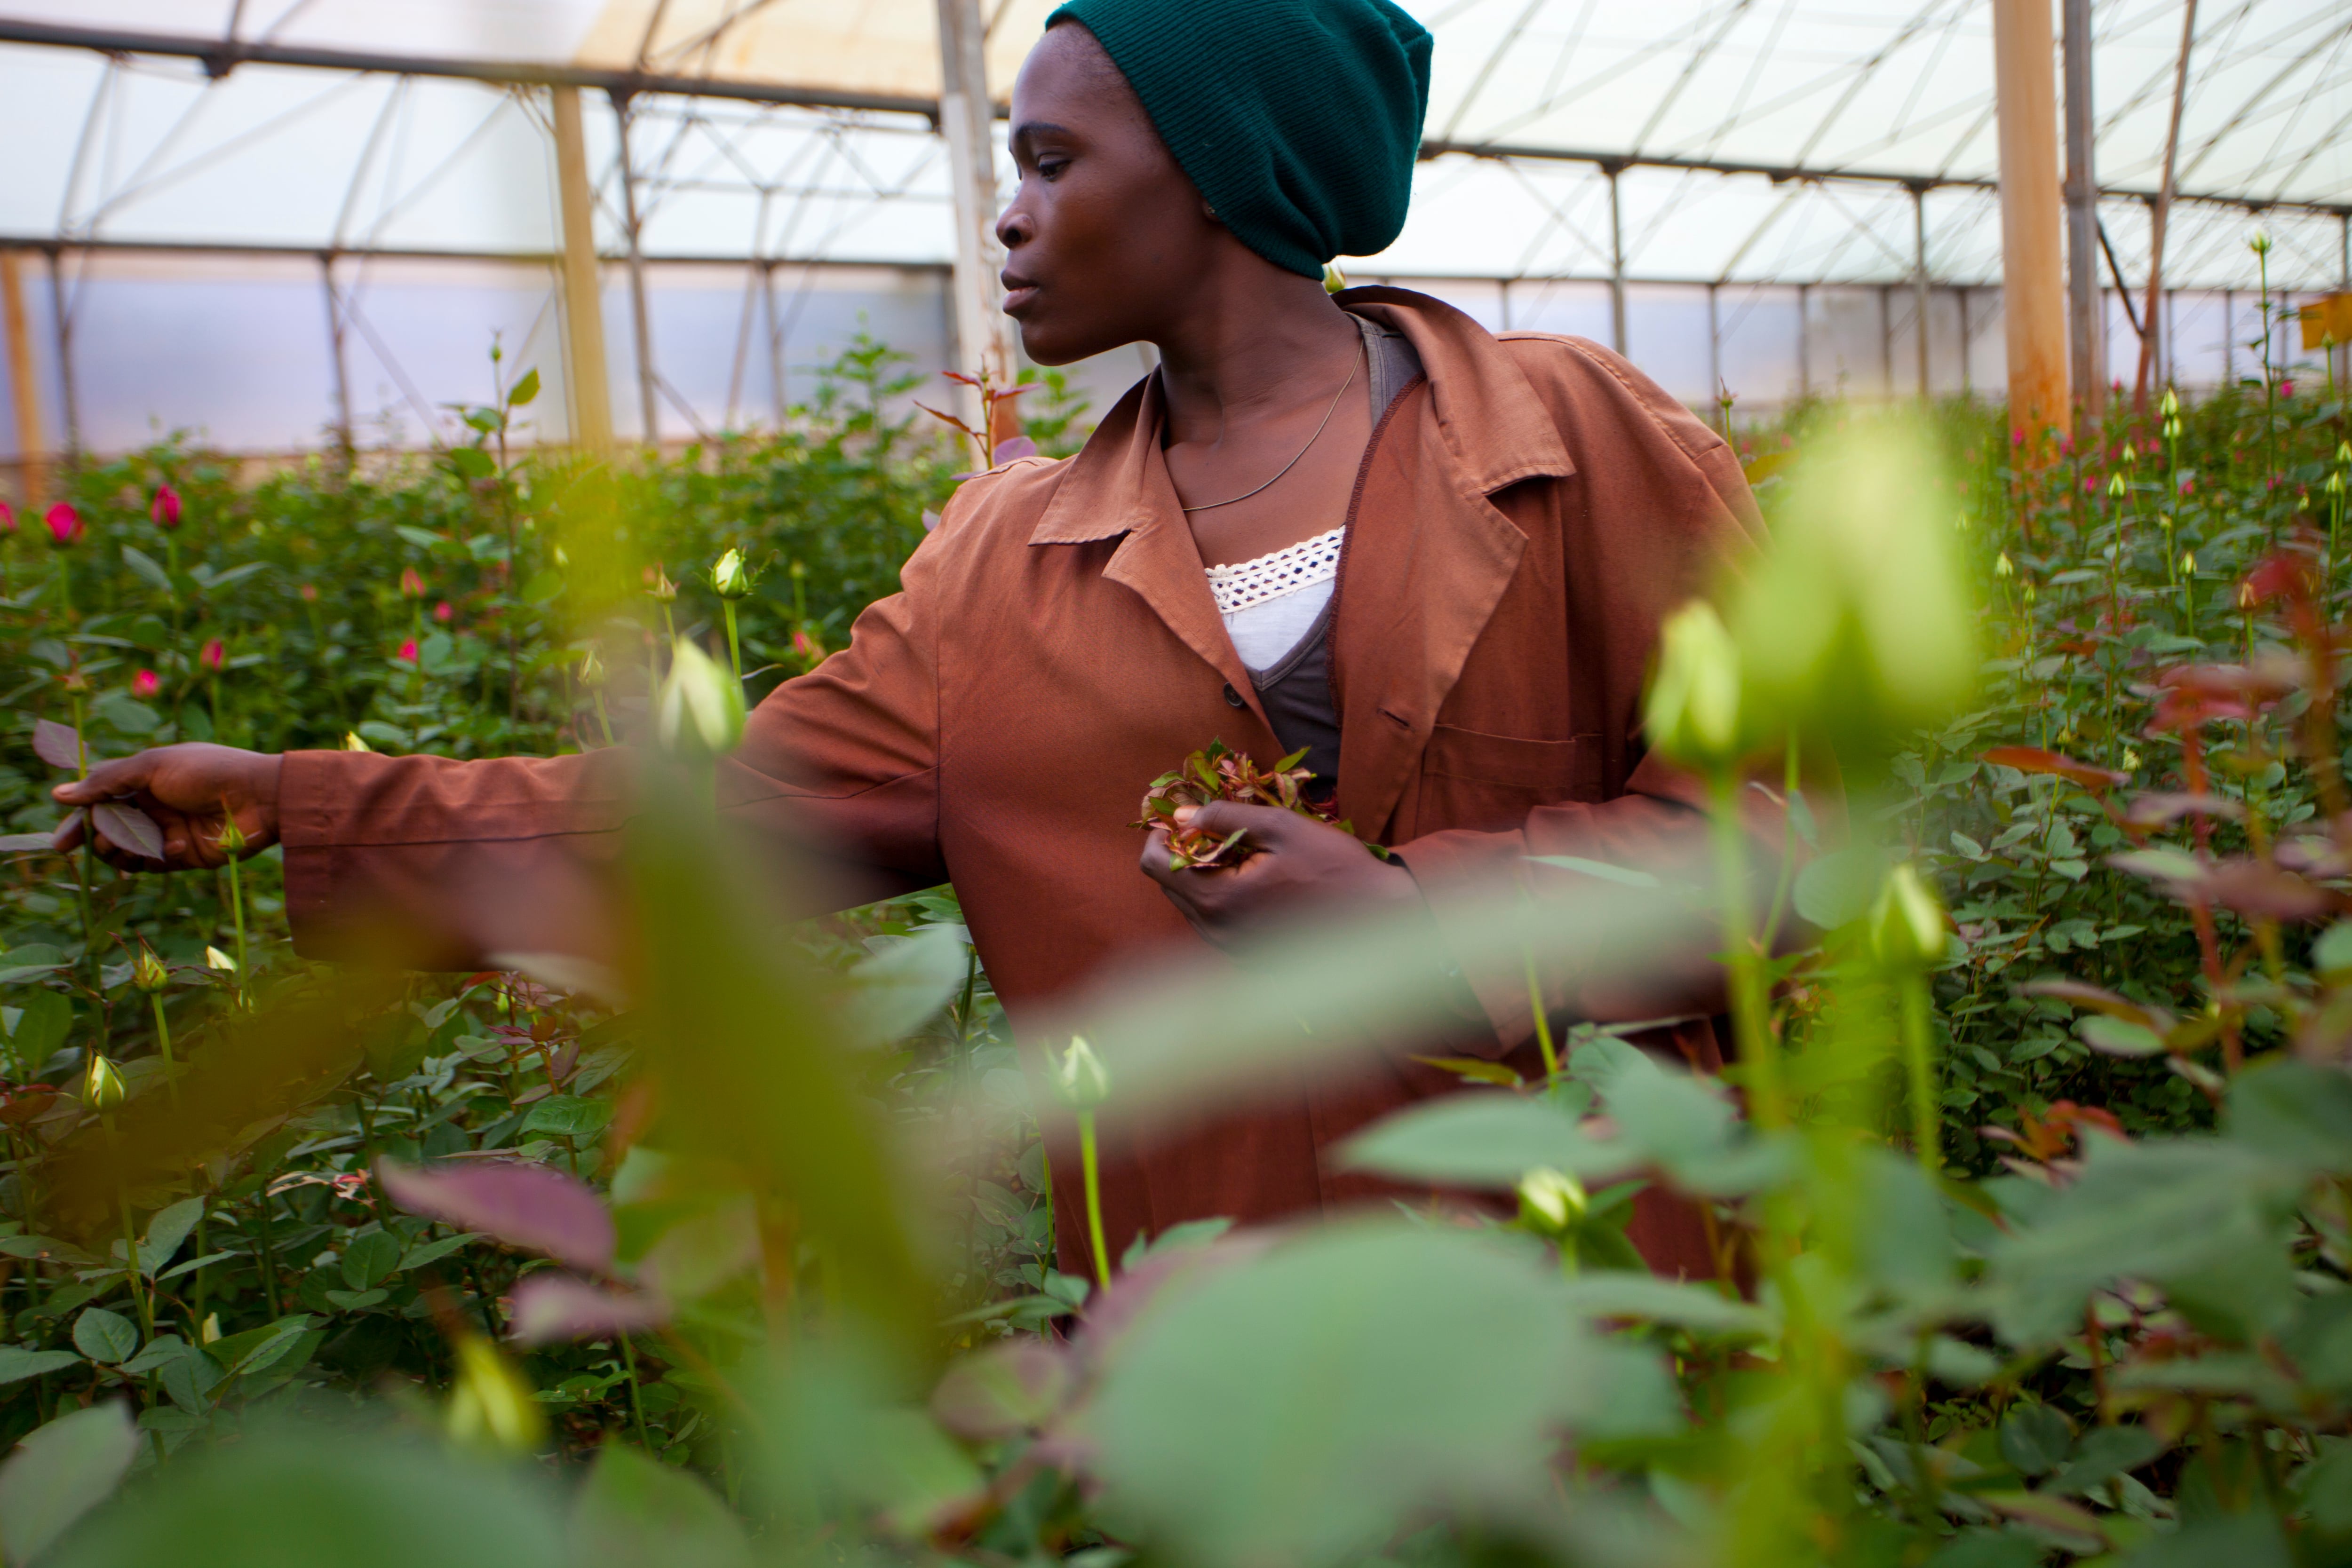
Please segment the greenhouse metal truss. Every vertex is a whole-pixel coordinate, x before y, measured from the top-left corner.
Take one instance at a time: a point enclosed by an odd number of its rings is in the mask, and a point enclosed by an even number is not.
[[[39,80],[56,112],[20,147],[24,190],[0,204],[0,249],[44,267],[64,435],[80,445],[75,334],[88,270],[102,257],[153,253],[286,257],[313,265],[334,361],[337,431],[349,442],[359,413],[345,357],[356,344],[384,368],[429,437],[438,415],[367,307],[374,269],[398,262],[497,262],[544,268],[551,283],[532,334],[556,332],[562,228],[551,102],[565,89],[604,101],[585,129],[595,247],[627,284],[627,350],[638,430],[709,431],[751,415],[755,382],[783,403],[782,347],[819,272],[848,264],[941,269],[953,262],[952,164],[934,54],[924,92],[793,78],[734,46],[761,26],[764,49],[807,0],[647,3],[627,58],[501,57],[319,41],[302,33],[310,0],[292,0],[265,23],[236,0],[221,32],[202,36],[75,19],[91,7],[1,3],[0,69]],[[1708,381],[1720,386],[1726,328],[1763,291],[1796,288],[1801,381],[1811,290],[1875,293],[1885,387],[1929,387],[1935,311],[1958,314],[1960,384],[2000,277],[1991,89],[1973,59],[1986,33],[1980,0],[1829,11],[1806,0],[1689,0],[1631,9],[1591,0],[1456,0],[1417,9],[1439,38],[1438,68],[1412,223],[1389,253],[1349,266],[1360,275],[1491,282],[1506,325],[1553,325],[1553,300],[1579,299],[1575,328],[1629,348],[1643,288],[1704,289]],[[2243,239],[2257,222],[2273,236],[2267,282],[2289,296],[2352,283],[2352,9],[2305,0],[2208,1],[2190,47],[2166,280],[2172,289],[2221,294],[2223,340],[2239,332],[2240,298],[2261,282]],[[2107,315],[2134,335],[2181,39],[2179,0],[2102,0],[2096,6],[2098,229]],[[647,297],[647,272],[718,262],[743,268],[725,392],[690,397],[664,374]],[[997,114],[1010,82],[1003,71],[1043,16],[1028,0],[981,0]],[[2172,299],[2151,326],[2168,364]]]

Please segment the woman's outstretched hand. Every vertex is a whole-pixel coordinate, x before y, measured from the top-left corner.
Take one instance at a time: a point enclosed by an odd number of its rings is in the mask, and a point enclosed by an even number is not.
[[[1179,810],[1179,824],[1200,826],[1216,840],[1243,830],[1251,853],[1233,866],[1171,869],[1170,834],[1164,827],[1150,833],[1140,865],[1204,937],[1222,946],[1246,936],[1271,914],[1314,904],[1342,904],[1359,912],[1380,903],[1419,899],[1418,884],[1402,866],[1377,858],[1360,841],[1335,827],[1276,807],[1216,801]]]
[[[101,831],[95,834],[94,848],[99,857],[121,870],[212,869],[266,849],[278,841],[280,757],[212,744],[188,743],[153,748],[95,765],[84,778],[55,786],[52,796],[66,808],[94,807],[114,801],[138,807],[161,831],[164,852],[161,862],[113,842]],[[77,814],[57,835],[58,851],[78,849],[89,819]],[[222,841],[232,821],[244,841],[233,856]]]

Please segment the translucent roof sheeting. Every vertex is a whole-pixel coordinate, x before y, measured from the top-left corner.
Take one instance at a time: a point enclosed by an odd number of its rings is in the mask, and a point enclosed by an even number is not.
[[[676,440],[781,414],[824,362],[865,330],[934,371],[953,353],[942,264],[953,255],[946,152],[932,119],[940,79],[933,0],[0,0],[0,246],[48,251],[46,285],[27,290],[47,438],[111,451],[184,425],[236,449],[276,452],[317,443],[328,421],[397,445],[446,435],[442,402],[481,396],[482,351],[494,334],[521,361],[561,362],[552,255],[561,235],[547,80],[625,89],[628,130],[608,91],[583,94],[597,242],[607,259],[628,253],[624,190],[635,196],[647,276],[650,361],[637,365],[624,268],[604,279],[614,412],[624,435],[641,435],[640,371],[661,436]],[[1414,280],[1490,324],[1612,338],[1675,395],[1701,403],[1727,390],[1753,409],[1805,391],[1954,392],[2001,383],[2000,245],[1989,5],[1974,0],[1402,0],[1437,37],[1428,141],[1404,234],[1380,256],[1344,259],[1351,277]],[[2163,373],[2201,386],[2242,374],[2261,328],[2252,231],[2271,233],[2270,286],[2297,295],[2352,281],[2352,6],[2344,0],[2201,0],[2179,166],[2183,202],[2168,231]],[[2110,284],[2143,286],[2183,0],[2094,0],[2098,165]],[[1055,0],[981,0],[992,92],[1003,99]],[[2107,291],[2109,371],[2128,379],[2138,352],[2131,304]],[[1143,368],[1130,351],[1076,372],[1099,411]]]
[[[1989,8],[1976,0],[1406,0],[1438,37],[1428,139],[1442,153],[1423,165],[1407,234],[1371,266],[1387,272],[1499,277],[1606,276],[1612,265],[1607,180],[1597,164],[1557,156],[1711,162],[1756,173],[1634,164],[1622,177],[1624,270],[1632,277],[1699,280],[1884,281],[1908,277],[1916,253],[1910,194],[1902,185],[1770,177],[1790,170],[1941,181],[1926,199],[1930,275],[1979,282],[1998,276],[1998,230],[1980,186],[1996,173]],[[593,68],[752,84],[868,104],[848,110],[658,94],[635,100],[649,255],[940,262],[950,253],[945,181],[929,121],[915,112],[940,89],[932,0],[0,0],[0,22],[465,64]],[[542,94],[492,84],[242,63],[216,80],[194,59],[0,45],[0,129],[16,156],[0,204],[0,237],[505,254],[545,252],[557,243]],[[2200,8],[2180,161],[2182,190],[2259,201],[2352,204],[2352,12],[2339,0],[2209,0]],[[2095,8],[2101,184],[2142,193],[2158,183],[2181,12],[2178,0],[2100,0]],[[2187,286],[2252,285],[2244,213],[2190,204],[2179,211],[2168,274]],[[2341,222],[2280,207],[2262,220],[2282,241],[2273,267],[2299,287],[2334,284],[2345,270]],[[1005,94],[1053,0],[983,0],[992,90]],[[2105,220],[2127,270],[2144,255],[2145,204],[2118,195]],[[608,197],[617,145],[611,115],[590,115]]]

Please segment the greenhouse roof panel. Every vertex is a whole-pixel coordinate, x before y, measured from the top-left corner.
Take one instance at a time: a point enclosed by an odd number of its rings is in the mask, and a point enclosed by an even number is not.
[[[546,252],[557,235],[544,94],[477,80],[188,57],[223,38],[361,58],[461,64],[466,69],[637,73],[866,106],[831,108],[667,91],[632,99],[646,248],[656,255],[939,262],[951,254],[945,174],[927,108],[939,90],[933,0],[0,0],[0,23],[183,40],[173,53],[0,45],[0,121],[17,176],[0,187],[0,238],[510,254]],[[1997,172],[1988,7],[1975,0],[1405,0],[1437,37],[1425,162],[1406,230],[1378,268],[1463,276],[1596,277],[1612,267],[1609,182],[1592,158],[1632,165],[1618,183],[1628,276],[1696,280],[1899,281],[1916,265],[1920,225],[1934,277],[1986,280],[1998,274],[1996,208],[1981,189]],[[2183,190],[2255,204],[2352,204],[2352,12],[2339,0],[2210,0],[2200,7],[2179,161]],[[2158,183],[2179,42],[2181,0],[2095,0],[2100,176],[2109,190],[2145,191]],[[2179,282],[2235,287],[2253,280],[2243,234],[2259,220],[2280,237],[2273,270],[2305,286],[2335,281],[2346,262],[2338,218],[2284,206],[2261,216],[2191,204],[2178,215],[2168,272]],[[1004,95],[1054,0],[982,0],[993,89]],[[621,244],[616,122],[599,94],[585,117],[608,254]],[[2104,220],[2128,271],[2146,256],[2143,204],[2111,196]],[[1916,214],[1903,184],[1839,180],[1840,172],[1941,184]]]

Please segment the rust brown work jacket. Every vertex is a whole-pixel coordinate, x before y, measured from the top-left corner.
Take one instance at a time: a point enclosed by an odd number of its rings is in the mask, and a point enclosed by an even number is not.
[[[1689,782],[1643,758],[1638,723],[1645,666],[1661,618],[1753,535],[1758,514],[1726,443],[1622,358],[1585,340],[1489,331],[1439,300],[1373,287],[1339,300],[1407,336],[1425,369],[1378,423],[1359,474],[1330,627],[1333,694],[1342,725],[1339,808],[1361,834],[1395,848],[1425,887],[1551,854],[1638,862],[1694,820]],[[953,882],[980,956],[1013,1020],[1110,965],[1202,943],[1137,864],[1141,839],[1130,826],[1150,780],[1215,737],[1270,762],[1281,750],[1222,622],[1163,460],[1160,382],[1149,375],[1117,403],[1076,457],[1020,460],[965,484],[902,570],[903,591],[863,612],[847,648],[762,702],[721,782],[722,800],[739,816],[782,819],[909,888]],[[289,908],[299,947],[326,953],[353,915],[392,914],[437,934],[452,967],[517,943],[484,928],[486,902],[458,890],[523,884],[534,861],[597,852],[632,810],[631,768],[617,753],[479,762],[319,751],[288,756],[280,786]],[[1209,1215],[1253,1221],[1325,1207],[1370,1190],[1328,1160],[1335,1143],[1391,1109],[1455,1086],[1452,1076],[1401,1059],[1363,1079],[1294,1092],[1180,1134],[1106,1142],[1101,1187],[1110,1247]],[[1654,1202],[1636,1215],[1634,1241],[1665,1271],[1711,1271],[1690,1211]],[[1504,1051],[1533,1032],[1524,986],[1480,994]],[[1056,1202],[1064,1267],[1089,1274],[1081,1204]],[[1066,1127],[1045,1113],[1054,1170],[1077,1168]],[[1685,1050],[1715,1065],[1704,1026]]]

